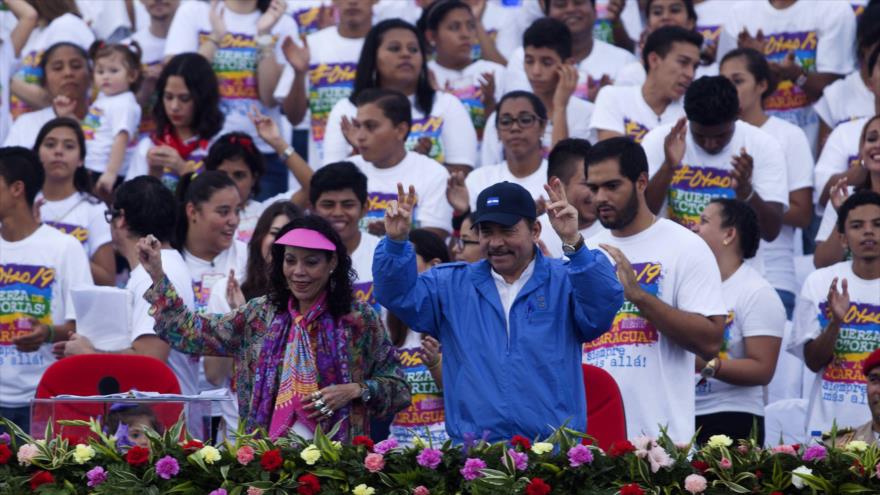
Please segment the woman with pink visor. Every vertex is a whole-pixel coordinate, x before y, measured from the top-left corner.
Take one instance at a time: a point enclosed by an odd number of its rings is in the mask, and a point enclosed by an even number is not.
[[[163,272],[158,243],[148,237],[141,239],[138,246],[140,258],[155,284],[144,296],[153,306],[156,333],[173,348],[185,353],[229,357],[234,358],[240,417],[249,433],[258,428],[266,430],[272,439],[292,433],[310,439],[318,426],[326,433],[339,424],[334,440],[351,441],[356,435],[369,435],[370,418],[393,415],[410,405],[410,391],[401,371],[396,354],[378,315],[371,307],[353,299],[351,260],[339,236],[326,220],[314,215],[294,220],[281,229],[272,248],[268,294],[251,300],[228,314],[201,315],[188,310]]]

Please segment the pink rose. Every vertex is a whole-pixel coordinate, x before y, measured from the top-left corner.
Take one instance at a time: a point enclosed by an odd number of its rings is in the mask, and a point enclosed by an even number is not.
[[[658,445],[656,445],[648,451],[648,459],[653,473],[657,473],[659,469],[669,467],[673,465],[674,461],[663,448]]]
[[[787,455],[797,456],[797,451],[790,445],[783,444],[772,447],[772,452],[774,453],[789,454]]]
[[[430,495],[430,493],[429,489],[424,486],[418,486],[413,489],[413,495]]]
[[[696,474],[691,474],[685,478],[684,486],[686,490],[690,493],[695,495],[701,493],[706,490],[707,486],[707,480],[703,476]]]
[[[261,495],[266,491],[260,488],[251,486],[252,487],[249,487],[246,493],[248,495]]]
[[[236,455],[238,462],[242,465],[246,465],[250,463],[254,458],[255,452],[253,448],[249,446],[242,446],[237,451]]]
[[[366,456],[364,463],[364,465],[369,472],[375,473],[381,471],[385,465],[384,458],[382,454],[375,453],[371,453]]]
[[[723,456],[719,464],[719,466],[723,469],[729,469],[733,466],[731,460]]]

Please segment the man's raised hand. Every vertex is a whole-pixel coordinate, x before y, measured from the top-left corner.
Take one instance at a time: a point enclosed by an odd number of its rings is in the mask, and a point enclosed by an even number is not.
[[[395,201],[390,201],[386,208],[385,215],[385,231],[387,236],[396,241],[407,241],[412,223],[412,217],[417,199],[414,186],[410,185],[408,191],[404,193],[404,187],[402,183],[398,183],[398,199]]]

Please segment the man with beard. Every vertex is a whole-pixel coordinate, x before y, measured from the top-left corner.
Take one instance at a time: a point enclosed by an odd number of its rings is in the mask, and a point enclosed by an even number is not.
[[[792,339],[788,351],[801,358],[810,370],[818,373],[809,400],[806,427],[810,436],[816,436],[831,429],[834,424],[840,427],[855,427],[870,418],[864,405],[869,399],[866,395],[866,377],[861,365],[865,356],[880,347],[880,195],[872,191],[860,191],[849,197],[839,208],[837,226],[841,242],[852,254],[852,259],[814,271],[805,279],[794,313]]]
[[[398,201],[390,203],[385,214],[385,236],[377,248],[373,265],[374,287],[377,301],[409,325],[438,339],[443,347],[444,401],[447,433],[454,442],[460,445],[468,435],[487,432],[488,441],[503,441],[517,434],[531,438],[544,437],[563,424],[585,432],[586,412],[581,365],[581,343],[593,340],[606,331],[623,299],[621,288],[608,261],[599,252],[588,250],[578,230],[577,211],[567,200],[562,183],[557,178],[544,188],[549,198],[548,207],[549,223],[563,241],[568,262],[545,258],[536,247],[542,227],[536,220],[536,202],[524,187],[508,182],[495,183],[478,194],[473,221],[478,232],[481,250],[486,259],[473,263],[454,263],[439,265],[419,275],[415,250],[408,239],[415,198],[414,187],[406,195],[398,184]]]
[[[617,137],[603,141],[592,147],[585,160],[587,185],[593,193],[599,220],[609,230],[590,239],[589,244],[598,246],[608,252],[616,266],[617,274],[624,289],[625,303],[615,317],[609,332],[584,346],[584,362],[602,368],[611,373],[620,387],[626,412],[628,438],[646,435],[657,437],[664,425],[675,442],[689,442],[695,431],[695,391],[693,379],[696,354],[708,362],[705,372],[709,377],[718,366],[717,355],[721,348],[726,310],[722,297],[720,273],[712,253],[704,241],[691,231],[669,220],[658,218],[649,210],[644,196],[649,182],[646,155],[640,146],[628,138]]]

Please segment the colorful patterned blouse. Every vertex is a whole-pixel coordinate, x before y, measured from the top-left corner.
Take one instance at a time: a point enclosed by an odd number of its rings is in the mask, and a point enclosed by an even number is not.
[[[269,329],[276,315],[276,309],[265,296],[252,299],[238,309],[226,314],[202,315],[188,310],[167,276],[147,291],[143,297],[153,305],[149,313],[155,318],[155,330],[158,336],[169,343],[171,347],[183,353],[216,356],[233,357],[240,418],[244,419],[248,433],[259,427],[268,429],[269,424],[260,424],[256,419],[256,405],[254,401],[255,380],[259,377],[257,367],[264,344],[268,347]],[[370,388],[371,400],[366,404],[359,400],[352,401],[349,430],[343,438],[350,440],[357,435],[369,435],[370,417],[388,417],[408,407],[411,399],[410,390],[401,370],[396,349],[391,343],[379,316],[369,305],[356,301],[352,305],[352,312],[341,320],[349,337],[349,365],[352,383],[364,383]],[[320,422],[321,429],[327,433],[339,417]],[[278,387],[279,365],[271,390],[276,396]]]

